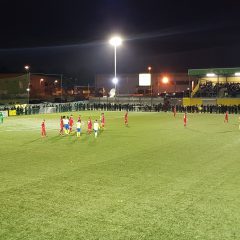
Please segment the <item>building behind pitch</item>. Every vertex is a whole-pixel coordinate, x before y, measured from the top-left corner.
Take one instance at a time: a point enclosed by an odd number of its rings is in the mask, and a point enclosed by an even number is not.
[[[117,95],[131,95],[138,94],[158,96],[164,93],[174,93],[186,91],[189,91],[191,87],[191,83],[187,73],[152,73],[151,76],[151,86],[139,86],[139,74],[118,74]],[[107,74],[99,74],[95,76],[95,87],[96,91],[102,91],[107,94],[110,90],[114,88],[114,84],[112,83],[113,75]],[[169,81],[164,83],[163,78],[167,78]]]

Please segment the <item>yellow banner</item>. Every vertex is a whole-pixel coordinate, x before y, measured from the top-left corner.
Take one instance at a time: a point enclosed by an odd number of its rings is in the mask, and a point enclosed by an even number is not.
[[[9,110],[9,116],[16,116],[16,110]]]
[[[203,102],[202,99],[198,98],[183,98],[183,106],[191,106],[200,105],[198,106],[202,105]]]
[[[217,104],[220,105],[226,105],[231,106],[236,105],[240,105],[240,99],[238,98],[218,98],[217,100]]]

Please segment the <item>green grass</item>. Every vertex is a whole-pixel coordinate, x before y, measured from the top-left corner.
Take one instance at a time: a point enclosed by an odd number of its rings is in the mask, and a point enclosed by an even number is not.
[[[37,239],[41,240],[48,239],[133,239],[160,240],[177,239],[226,240],[240,239],[240,133],[236,115],[230,115],[229,123],[224,125],[224,115],[188,114],[188,128],[183,128],[183,115],[179,114],[174,118],[170,113],[129,113],[129,127],[124,126],[123,112],[106,112],[106,128],[97,139],[84,133],[80,139],[75,136],[66,136],[62,137],[58,135],[59,115],[39,115],[7,118],[0,128],[1,143],[0,148],[0,239]],[[40,126],[42,118],[46,119],[48,138],[40,138]],[[89,116],[99,119],[100,112],[82,112],[82,117],[85,122]],[[75,120],[79,113],[74,113]]]

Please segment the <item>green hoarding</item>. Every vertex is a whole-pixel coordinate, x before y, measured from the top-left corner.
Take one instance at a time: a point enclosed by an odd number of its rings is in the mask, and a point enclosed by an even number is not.
[[[240,73],[240,68],[212,68],[208,69],[189,69],[188,71],[188,75],[191,76],[206,76],[206,74],[211,73],[213,73],[217,75],[223,75],[230,76],[235,74],[236,73]]]

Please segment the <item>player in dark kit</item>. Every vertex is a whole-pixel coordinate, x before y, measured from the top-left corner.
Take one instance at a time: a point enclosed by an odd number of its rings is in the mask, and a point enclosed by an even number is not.
[[[173,108],[173,112],[175,118],[176,116],[176,104]]]

